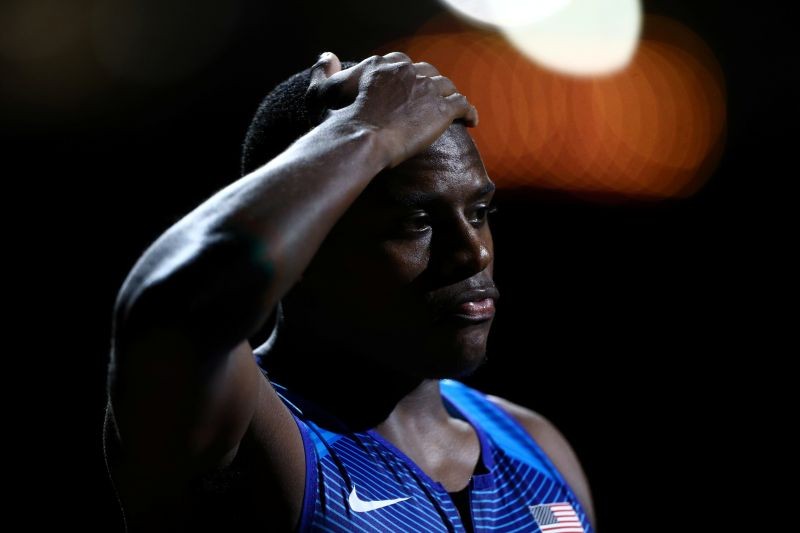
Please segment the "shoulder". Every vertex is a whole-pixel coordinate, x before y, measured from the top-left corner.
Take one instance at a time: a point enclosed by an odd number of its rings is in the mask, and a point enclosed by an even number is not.
[[[591,493],[588,481],[576,454],[567,440],[554,424],[537,412],[497,396],[486,394],[487,399],[505,411],[520,423],[548,456],[570,486],[586,511],[592,524],[596,523]]]

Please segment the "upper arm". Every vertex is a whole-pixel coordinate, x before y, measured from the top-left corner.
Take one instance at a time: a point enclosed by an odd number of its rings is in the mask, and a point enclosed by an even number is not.
[[[111,358],[107,378],[111,444],[116,447],[112,478],[127,505],[147,510],[166,508],[190,492],[189,484],[227,465],[237,457],[256,462],[259,488],[277,496],[265,504],[277,503],[271,513],[280,519],[285,508],[299,508],[302,491],[294,480],[304,480],[304,460],[301,434],[291,415],[257,365],[249,339],[266,320],[277,302],[275,277],[264,269],[260,259],[254,256],[251,243],[236,236],[204,233],[180,226],[181,221],[159,238],[131,271],[118,296],[114,311]]]
[[[108,376],[109,410],[124,459],[146,472],[152,470],[162,476],[191,476],[214,465],[236,448],[252,418],[258,400],[260,375],[247,340],[242,342],[227,354],[202,363],[190,347],[190,342],[176,329],[154,328],[139,333],[137,340],[126,346],[125,353],[113,353]]]
[[[596,522],[590,488],[587,478],[574,451],[565,437],[552,423],[539,413],[499,397],[487,394],[487,398],[508,413],[520,423],[545,452],[569,485],[584,508],[593,526]]]
[[[135,342],[126,343],[125,352],[113,354],[109,372],[108,436],[114,439],[115,452],[112,479],[128,514],[146,515],[166,501],[181,497],[191,480],[229,464],[237,453],[245,433],[252,435],[252,444],[258,448],[259,489],[275,495],[276,508],[267,508],[273,517],[296,521],[301,507],[305,466],[301,436],[292,416],[257,366],[250,344],[246,339],[228,353],[202,363],[184,333],[159,327],[137,331]]]

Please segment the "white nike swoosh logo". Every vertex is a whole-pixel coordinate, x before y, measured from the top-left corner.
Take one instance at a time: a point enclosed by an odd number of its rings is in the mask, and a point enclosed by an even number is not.
[[[400,498],[388,500],[364,501],[359,498],[356,493],[355,484],[349,496],[348,502],[352,510],[356,512],[367,512],[398,503],[408,499],[411,497]]]

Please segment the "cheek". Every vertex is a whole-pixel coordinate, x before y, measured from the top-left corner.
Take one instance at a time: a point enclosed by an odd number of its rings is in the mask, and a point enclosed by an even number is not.
[[[387,278],[393,280],[394,284],[401,286],[412,283],[418,276],[426,270],[430,257],[430,248],[428,244],[429,238],[426,236],[417,240],[389,241],[384,242],[377,258],[376,267],[387,273]]]
[[[370,318],[378,319],[394,312],[402,313],[407,311],[410,285],[427,267],[429,254],[423,238],[417,241],[388,241],[367,249],[349,249],[347,253],[340,253],[334,261],[329,261],[325,286],[322,290],[331,298],[339,302],[347,302],[347,308],[358,314],[362,321],[370,322]]]
[[[487,224],[485,230],[484,240],[486,244],[487,249],[490,256],[489,273],[493,275],[494,259],[494,246],[492,234]]]

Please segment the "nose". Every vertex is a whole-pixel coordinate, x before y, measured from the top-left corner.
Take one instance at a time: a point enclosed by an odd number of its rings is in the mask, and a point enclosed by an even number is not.
[[[493,245],[488,228],[475,228],[467,219],[462,219],[449,231],[440,235],[440,241],[437,246],[440,270],[442,275],[455,281],[468,278],[484,270],[491,262],[493,258]]]

